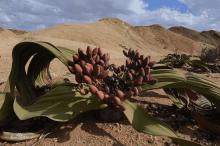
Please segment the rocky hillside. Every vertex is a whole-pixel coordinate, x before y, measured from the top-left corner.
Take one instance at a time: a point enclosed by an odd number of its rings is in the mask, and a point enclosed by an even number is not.
[[[180,34],[186,37],[196,41],[205,43],[215,46],[215,47],[220,45],[220,32],[212,30],[208,31],[204,31],[200,32],[193,30],[183,27],[177,26],[179,27],[173,27],[169,28],[169,30],[175,33]]]

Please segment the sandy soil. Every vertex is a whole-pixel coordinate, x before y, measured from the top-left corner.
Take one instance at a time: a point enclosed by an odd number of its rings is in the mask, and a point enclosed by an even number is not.
[[[111,57],[110,63],[121,65],[125,63],[125,58],[122,53],[123,48],[120,45],[139,50],[141,54],[151,55],[152,60],[158,61],[163,57],[169,53],[177,52],[198,55],[203,46],[210,44],[201,43],[172,32],[158,25],[139,27],[134,27],[129,24],[118,19],[108,18],[104,18],[98,22],[87,24],[65,24],[56,26],[35,32],[29,32],[17,35],[6,29],[0,28],[0,84],[0,92],[3,92],[5,84],[10,72],[12,62],[11,53],[13,48],[17,43],[25,41],[46,41],[51,43],[56,46],[66,47],[76,51],[80,46],[84,51],[89,44],[92,48],[102,46],[104,53],[110,53]],[[138,146],[153,145],[175,145],[170,139],[166,137],[146,135],[146,134],[136,132],[126,119],[113,123],[104,123],[97,120],[92,112],[87,112],[66,123],[56,123],[47,131],[52,133],[50,134],[35,145],[39,146],[70,145],[76,146],[87,145],[101,146],[102,145],[113,146],[134,145]],[[178,134],[182,138],[193,141],[200,142],[205,145],[218,145],[220,142],[220,137],[205,132],[196,125],[189,122],[178,122],[176,123],[168,123]],[[162,90],[153,90],[145,93],[141,93],[141,95],[132,99],[132,101],[143,106],[146,110],[151,104],[164,105],[172,105],[171,102]],[[74,77],[69,72],[65,66],[57,60],[55,59],[51,64],[50,70],[53,77],[59,77],[68,78],[72,81],[74,81]],[[0,145],[30,145],[37,141],[37,139],[21,142],[8,142],[0,141]],[[219,74],[213,74],[212,78],[220,83]]]

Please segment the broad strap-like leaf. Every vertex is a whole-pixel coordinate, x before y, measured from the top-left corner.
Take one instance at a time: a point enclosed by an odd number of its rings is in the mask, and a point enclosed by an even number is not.
[[[99,101],[95,96],[90,93],[84,96],[81,95],[76,87],[75,88],[76,84],[72,83],[56,83],[52,89],[44,95],[31,105],[29,106],[23,107],[19,105],[15,100],[14,105],[14,109],[17,116],[22,120],[37,116],[45,116],[55,121],[65,122],[70,120],[77,116],[78,115],[86,111],[97,109],[99,109],[107,107],[107,104],[104,104],[103,101]]]
[[[193,90],[202,95],[206,98],[216,106],[218,111],[220,112],[220,85],[217,83],[213,81],[208,78],[204,77],[194,74],[185,74],[174,70],[164,69],[159,69],[157,70],[151,70],[151,73],[154,74],[154,78],[158,79],[158,83],[152,86],[153,85],[143,85],[142,87],[143,91],[155,89],[168,88],[178,88],[189,89]]]
[[[180,145],[183,146],[187,145],[192,146],[197,146],[201,145],[190,141],[189,141],[179,138],[177,134],[166,124],[158,119],[151,116],[140,106],[130,102],[127,100],[122,101],[126,106],[126,111],[125,109],[124,113],[131,124],[136,131],[148,134],[162,136],[168,136]]]

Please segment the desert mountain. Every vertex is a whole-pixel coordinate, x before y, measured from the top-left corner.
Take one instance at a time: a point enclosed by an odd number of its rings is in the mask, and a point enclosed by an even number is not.
[[[128,48],[139,49],[139,51],[142,51],[151,55],[159,56],[165,54],[172,52],[175,52],[191,54],[198,54],[203,46],[203,43],[192,40],[179,34],[174,33],[166,29],[159,25],[145,26],[140,26],[134,27],[127,23],[119,19],[115,18],[103,18],[98,22],[94,23],[82,24],[66,24],[58,25],[35,32],[26,34],[26,37],[31,36],[38,36],[55,38],[72,41],[81,42],[98,46],[109,49],[114,48],[121,52],[122,48],[118,45],[126,46]]]
[[[186,37],[199,42],[202,42],[215,46],[215,47],[220,45],[220,32],[212,30],[208,31],[204,31],[200,32],[183,27],[179,26],[177,27],[173,27],[169,28],[169,30],[175,33],[180,34]]]

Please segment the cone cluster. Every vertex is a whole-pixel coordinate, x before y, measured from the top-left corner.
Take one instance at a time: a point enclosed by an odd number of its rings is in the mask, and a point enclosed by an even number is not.
[[[98,48],[92,49],[89,45],[85,54],[81,48],[78,49],[78,54],[73,55],[73,61],[68,60],[68,68],[71,73],[75,74],[75,79],[77,83],[82,84],[89,86],[89,90],[85,88],[81,89],[80,92],[81,95],[85,95],[91,92],[97,99],[112,103],[116,106],[118,106],[120,111],[125,111],[126,109],[125,105],[121,103],[122,100],[131,98],[132,96],[136,96],[143,90],[139,86],[143,84],[147,84],[154,85],[157,81],[157,79],[154,79],[152,74],[150,74],[150,68],[154,67],[155,61],[150,62],[150,58],[148,55],[145,59],[143,55],[139,55],[138,51],[131,50],[131,49],[127,52],[123,50],[124,55],[129,58],[126,62],[126,66],[124,65],[118,67],[112,64],[112,65],[109,64],[110,54],[103,54],[102,48]],[[113,71],[113,75],[109,77],[109,71]]]
[[[142,88],[137,86],[139,86],[145,84],[153,85],[158,82],[158,80],[154,78],[153,74],[150,74],[150,69],[152,69],[155,64],[155,61],[151,61],[150,58],[150,56],[145,57],[144,55],[140,55],[139,51],[137,50],[135,51],[131,49],[127,50],[129,51],[123,50],[123,54],[128,58],[126,61],[126,66],[123,66],[123,65],[120,67],[115,66],[114,69],[115,73],[119,73],[119,71],[122,75],[125,74],[126,74],[126,80],[128,83],[131,82],[133,88],[131,89],[134,93],[134,96],[137,96],[142,90]],[[122,70],[122,74],[121,72]]]

